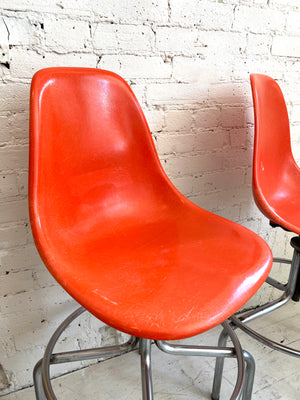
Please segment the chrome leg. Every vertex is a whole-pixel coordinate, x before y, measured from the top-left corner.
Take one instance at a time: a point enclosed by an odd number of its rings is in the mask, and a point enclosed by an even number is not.
[[[243,400],[251,400],[252,396],[253,388],[255,373],[255,361],[252,355],[248,352],[244,350],[243,353],[244,359],[246,363],[245,381],[244,385],[243,396]]]
[[[34,381],[36,396],[36,400],[57,400],[52,388],[50,380],[50,365],[53,364],[63,363],[86,360],[120,355],[128,352],[136,348],[139,338],[132,337],[124,344],[84,350],[80,350],[64,352],[52,354],[53,349],[60,336],[70,323],[85,311],[85,309],[81,307],[76,310],[66,319],[61,323],[52,336],[45,351],[43,359],[38,362],[34,370]]]
[[[246,364],[245,376],[243,389],[243,393],[242,400],[251,400],[252,396],[253,387],[255,374],[255,362],[253,356],[247,351],[243,350],[243,358]],[[224,365],[225,357],[217,357],[216,360],[214,379],[213,383],[212,396],[212,400],[219,400],[220,396],[221,385]],[[224,328],[219,336],[218,347],[222,347],[226,346],[226,344],[229,334]]]
[[[142,389],[143,399],[144,400],[153,400],[152,376],[151,369],[151,340],[147,339],[141,339],[140,342],[141,364]]]
[[[47,399],[44,392],[42,380],[42,363],[43,359],[40,359],[37,363],[34,368],[33,374],[33,378],[35,391],[35,395],[37,400],[47,400]]]
[[[217,357],[216,360],[214,378],[212,392],[212,400],[219,400],[220,396],[221,385],[223,372],[224,365],[224,361],[225,361],[224,357]],[[226,330],[224,329],[223,329],[219,337],[218,343],[218,347],[225,347],[228,338],[228,334]]]
[[[238,365],[238,374],[236,384],[230,400],[237,400],[241,398],[243,392],[244,374],[245,376],[244,358],[242,349],[236,335],[227,322],[222,323],[224,329],[222,333],[222,338],[219,342],[218,347],[204,346],[180,345],[176,345],[161,341],[157,341],[155,342],[159,349],[169,354],[178,355],[200,356],[213,357],[224,360],[225,357],[236,357]],[[216,382],[213,389],[212,398],[214,400],[218,400],[219,396],[220,382],[218,385],[217,381],[221,380],[223,364],[219,364],[219,371],[215,374]],[[234,347],[226,347],[222,345],[226,343],[228,335],[231,339]],[[252,377],[249,377],[247,383],[250,388],[251,379],[253,383]],[[244,398],[244,400],[250,400],[252,397]],[[248,368],[247,373],[251,373]],[[221,340],[221,347],[220,345]]]
[[[55,345],[57,341],[62,333],[72,321],[84,312],[85,310],[82,306],[76,310],[67,318],[66,318],[56,330],[49,341],[44,354],[42,365],[42,381],[45,394],[48,400],[57,400],[50,383],[50,372],[49,370],[52,352]]]

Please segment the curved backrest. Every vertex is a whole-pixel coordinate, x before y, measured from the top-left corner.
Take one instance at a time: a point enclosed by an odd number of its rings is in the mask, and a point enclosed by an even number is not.
[[[136,98],[127,83],[117,75],[103,70],[75,68],[49,68],[38,72],[33,79],[31,89],[30,156],[29,195],[29,205],[32,228],[37,246],[46,263],[54,255],[50,253],[51,241],[72,241],[73,235],[82,235],[83,240],[86,232],[90,232],[97,221],[97,235],[109,237],[110,233],[132,223],[138,224],[141,219],[145,220],[159,218],[168,203],[171,207],[180,202],[180,195],[167,178],[160,164],[146,120]]]
[[[252,74],[250,78],[251,82],[255,116],[255,132],[254,147],[253,170],[253,191],[255,200],[259,208],[268,218],[272,220],[273,207],[272,203],[283,196],[285,183],[289,179],[290,171],[296,167],[291,148],[289,122],[287,110],[283,95],[279,86],[273,79],[268,76],[259,74]]]

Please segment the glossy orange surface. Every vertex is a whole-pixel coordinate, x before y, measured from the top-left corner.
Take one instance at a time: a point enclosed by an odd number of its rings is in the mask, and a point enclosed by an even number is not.
[[[44,262],[57,281],[83,306],[102,321],[120,330],[140,337],[156,339],[175,339],[188,337],[202,332],[220,323],[245,303],[263,283],[269,272],[272,259],[270,250],[263,240],[247,229],[204,210],[193,204],[177,191],[164,172],[158,158],[146,120],[135,96],[124,80],[111,72],[93,69],[69,68],[52,68],[39,71],[33,78],[31,94],[29,205],[32,229],[36,244]]]
[[[280,88],[276,81],[268,76],[259,74],[251,74],[251,82],[255,115],[255,134],[254,149],[253,172],[253,191],[255,200],[257,205],[267,218],[286,229],[296,233],[300,235],[300,170],[293,157],[291,147],[289,122],[287,110],[284,98]]]

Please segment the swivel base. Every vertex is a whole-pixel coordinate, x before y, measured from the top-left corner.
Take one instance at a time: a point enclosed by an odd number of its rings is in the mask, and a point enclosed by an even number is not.
[[[50,379],[50,365],[54,364],[101,358],[108,358],[126,353],[139,347],[140,358],[141,362],[142,396],[143,400],[154,400],[151,369],[151,347],[152,341],[147,339],[132,337],[125,343],[120,345],[58,353],[53,353],[54,346],[62,333],[72,321],[86,310],[81,307],[69,316],[57,329],[51,338],[47,346],[44,356],[36,365],[33,372],[36,400],[57,400],[52,387]],[[204,346],[176,345],[163,341],[154,341],[157,347],[165,353],[176,355],[182,355],[212,357],[216,357],[217,361],[215,372],[215,378],[213,386],[212,400],[219,400],[222,377],[223,365],[220,361],[228,357],[233,357],[237,359],[238,369],[237,378],[233,393],[230,398],[232,400],[242,399],[243,400],[251,400],[255,369],[255,365],[253,357],[247,352],[242,350],[241,346],[234,332],[227,322],[223,322],[223,330],[221,334],[218,347]],[[229,336],[234,347],[225,347],[224,343]]]

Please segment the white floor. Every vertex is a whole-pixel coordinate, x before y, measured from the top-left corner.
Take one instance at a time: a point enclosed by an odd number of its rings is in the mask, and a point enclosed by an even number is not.
[[[53,380],[53,386],[58,400],[101,400],[140,400],[142,396],[140,380],[139,357],[137,352],[133,352],[126,355],[109,360]],[[152,358],[153,380],[155,400],[173,400],[177,399],[188,400],[210,399],[214,364],[213,359],[194,357],[176,357],[161,353],[156,347],[152,345]],[[258,343],[240,331],[237,332],[244,349],[252,353],[256,361],[256,375],[252,400],[300,400],[300,358],[291,357],[270,349]],[[263,318],[252,322],[251,326],[265,335],[281,341],[285,344],[300,348],[300,304],[289,302],[287,305]],[[233,386],[236,369],[235,360],[226,360],[222,390],[221,399],[229,399]],[[216,344],[219,331],[218,327],[211,332],[194,338],[188,342],[198,344]],[[3,397],[3,400],[35,400],[33,387]]]

